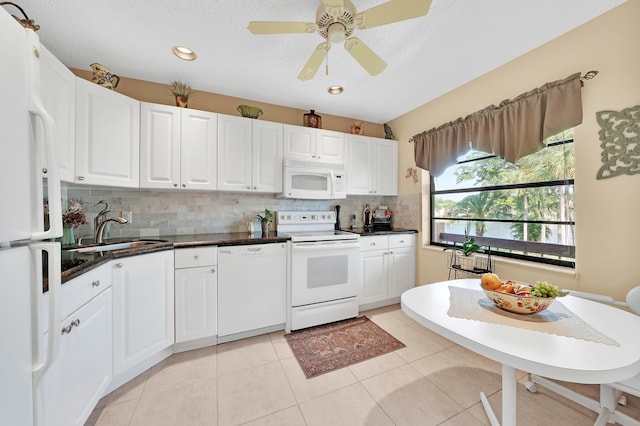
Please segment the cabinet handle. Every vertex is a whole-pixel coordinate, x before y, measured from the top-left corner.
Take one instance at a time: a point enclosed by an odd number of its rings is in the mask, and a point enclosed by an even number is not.
[[[123,263],[116,263],[114,266],[117,268],[121,268],[123,267]]]
[[[84,181],[85,179],[85,177],[83,176],[78,176],[78,180],[80,181]]]
[[[77,319],[73,321],[67,326],[61,329],[61,335],[68,334],[72,331],[73,327],[78,327],[80,324],[80,319]]]
[[[216,273],[216,270],[212,268],[210,272],[212,273]]]
[[[100,281],[98,280],[92,282],[92,287],[99,287],[100,283]]]

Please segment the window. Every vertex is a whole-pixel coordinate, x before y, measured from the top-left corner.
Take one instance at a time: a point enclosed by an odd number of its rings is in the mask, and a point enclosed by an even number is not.
[[[431,202],[430,227],[431,231],[430,244],[444,246],[463,243],[468,237],[474,237],[477,243],[491,250],[492,255],[496,255],[575,268],[574,221],[574,158],[573,131],[569,130],[545,140],[546,148],[520,159],[514,164],[493,155],[471,150],[461,157],[439,177],[431,177],[430,194]]]

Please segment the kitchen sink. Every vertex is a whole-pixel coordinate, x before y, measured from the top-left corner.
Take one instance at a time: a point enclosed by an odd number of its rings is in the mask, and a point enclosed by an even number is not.
[[[93,246],[82,247],[66,250],[69,252],[87,253],[106,252],[110,251],[132,249],[139,248],[150,245],[162,243],[166,243],[168,241],[160,240],[136,240],[134,241],[111,243]]]

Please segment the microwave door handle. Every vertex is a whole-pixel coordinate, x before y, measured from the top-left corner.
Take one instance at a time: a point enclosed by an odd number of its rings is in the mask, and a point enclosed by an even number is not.
[[[335,198],[335,175],[334,170],[330,170],[330,178],[331,176],[330,183],[330,198]]]

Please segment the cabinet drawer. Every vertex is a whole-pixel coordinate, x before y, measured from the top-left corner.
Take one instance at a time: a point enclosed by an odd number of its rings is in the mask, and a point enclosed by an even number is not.
[[[174,250],[175,256],[175,269],[206,266],[217,265],[217,246],[203,246],[205,247],[187,248]]]
[[[389,245],[388,242],[389,241],[387,235],[381,236],[370,236],[362,237],[361,235],[360,242],[360,251],[381,250],[387,249]]]
[[[415,246],[415,234],[395,234],[389,236],[389,247],[393,248],[406,247],[411,247]]]
[[[111,286],[111,275],[108,263],[89,271],[78,277],[67,282],[62,286],[61,293],[61,318],[64,318],[92,299],[100,293]]]

